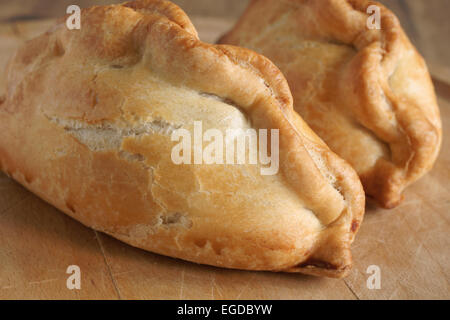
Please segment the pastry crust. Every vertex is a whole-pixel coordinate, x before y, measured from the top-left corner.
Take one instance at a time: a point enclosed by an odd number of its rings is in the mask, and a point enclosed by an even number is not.
[[[118,5],[95,7],[82,10],[82,30],[67,30],[63,21],[45,34],[29,42],[15,54],[8,67],[6,100],[0,106],[0,161],[2,170],[39,196],[84,224],[142,249],[199,263],[237,269],[297,272],[321,276],[341,277],[347,274],[351,265],[350,248],[363,217],[365,198],[358,176],[351,167],[328,148],[293,110],[292,97],[284,76],[269,60],[249,50],[226,45],[211,45],[202,43],[188,18],[181,9],[168,1],[142,0]],[[202,121],[205,129],[251,128],[280,129],[280,172],[273,176],[261,176],[258,165],[175,165],[171,159],[171,132],[180,127],[192,131],[194,121]]]
[[[380,205],[386,208],[393,208],[401,202],[404,189],[427,173],[432,167],[438,155],[442,139],[442,128],[438,106],[432,82],[424,61],[410,42],[393,13],[377,2],[362,0],[253,0],[238,23],[220,42],[249,48],[268,57],[277,65],[287,78],[293,94],[295,109],[332,150],[352,164],[360,176],[367,195],[377,200]],[[367,10],[370,5],[376,5],[381,11],[381,29],[370,30],[367,25],[368,17]]]

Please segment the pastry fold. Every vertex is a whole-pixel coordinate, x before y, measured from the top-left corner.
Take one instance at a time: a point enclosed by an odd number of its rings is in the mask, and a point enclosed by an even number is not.
[[[351,164],[359,174],[366,193],[384,207],[393,208],[401,202],[404,189],[427,173],[432,167],[438,155],[442,139],[442,125],[432,82],[424,61],[408,39],[394,14],[377,2],[362,0],[253,0],[238,23],[220,42],[246,47],[266,56],[277,65],[287,78],[294,98],[294,108],[331,149]],[[379,30],[374,24],[379,12],[381,21]]]
[[[227,45],[211,45],[201,42],[193,25],[182,10],[168,1],[142,0],[118,5],[95,7],[82,10],[82,30],[68,30],[63,20],[45,34],[26,43],[12,58],[7,71],[7,94],[0,106],[0,161],[2,170],[43,199],[84,224],[137,247],[157,253],[198,263],[237,269],[297,272],[321,276],[341,277],[347,274],[351,265],[350,248],[363,217],[365,196],[356,172],[325,145],[293,110],[292,97],[284,76],[268,59],[249,50]],[[194,134],[195,122],[202,122],[203,130],[214,129],[224,133],[227,129],[279,129],[279,172],[274,175],[260,175],[261,164],[175,164],[171,155],[176,143],[171,137],[176,130],[185,129]]]

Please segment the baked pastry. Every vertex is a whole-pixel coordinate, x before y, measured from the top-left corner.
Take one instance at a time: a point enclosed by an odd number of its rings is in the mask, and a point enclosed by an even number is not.
[[[293,110],[292,97],[285,79],[278,69],[266,58],[248,50],[226,45],[210,45],[199,41],[195,28],[182,10],[168,1],[142,0],[118,5],[96,7],[82,10],[82,30],[68,30],[63,21],[45,34],[29,42],[15,54],[8,67],[6,100],[0,105],[0,159],[2,170],[39,196],[82,223],[137,247],[158,253],[199,263],[231,268],[296,272],[322,276],[341,277],[347,273],[351,264],[350,246],[363,217],[365,197],[358,176],[348,164],[329,150]],[[172,140],[175,132],[183,128],[194,135],[195,123],[202,121],[203,131],[214,129],[222,132],[231,129],[279,129],[279,172],[274,175],[261,175],[262,164],[176,164],[171,155],[178,142]]]
[[[385,208],[391,208],[400,204],[403,190],[431,169],[438,155],[442,138],[442,126],[433,86],[424,61],[409,41],[394,14],[380,4],[372,1],[358,0],[253,0],[238,23],[220,42],[249,48],[266,56],[277,65],[287,78],[294,98],[294,108],[333,151],[348,161],[358,172],[367,195],[375,199]],[[380,11],[380,29],[372,29],[372,20],[378,12],[368,5],[376,5]]]

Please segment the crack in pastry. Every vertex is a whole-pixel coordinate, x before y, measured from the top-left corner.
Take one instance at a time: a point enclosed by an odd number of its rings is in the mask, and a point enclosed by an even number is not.
[[[63,127],[65,131],[69,133],[79,142],[87,146],[90,150],[95,151],[114,150],[120,148],[123,140],[127,137],[139,137],[143,135],[159,134],[160,135],[171,136],[177,129],[181,128],[181,125],[174,125],[161,119],[140,123],[138,126],[129,124],[119,126],[112,123],[104,122],[92,125],[80,120],[61,119],[54,117],[46,117],[51,121]]]
[[[367,195],[376,199],[380,205],[390,209],[400,203],[404,189],[427,173],[432,167],[438,155],[442,139],[442,126],[433,86],[425,63],[407,38],[394,14],[377,2],[362,0],[323,0],[317,1],[295,0],[253,0],[236,26],[218,42],[242,46],[251,49],[268,57],[278,66],[287,78],[294,97],[294,108],[333,151],[348,161],[356,169],[362,181]],[[381,8],[381,30],[369,30],[366,25],[368,17],[366,10],[371,3]]]
[[[45,34],[29,42],[17,52],[7,68],[8,84],[6,102],[0,106],[0,157],[3,169],[37,195],[86,225],[109,234],[134,246],[154,252],[199,263],[237,269],[299,272],[322,276],[341,277],[347,274],[351,265],[350,247],[363,217],[365,199],[359,179],[351,167],[329,149],[293,110],[292,96],[284,76],[268,59],[246,49],[223,45],[210,45],[200,41],[194,27],[182,10],[168,1],[141,0],[124,4],[90,8],[82,11],[83,28],[76,31],[67,30],[63,21]],[[260,175],[261,164],[175,165],[170,156],[175,143],[168,134],[179,127],[193,133],[194,121],[202,121],[203,130],[216,129],[223,133],[228,129],[279,129],[280,171],[272,176]]]

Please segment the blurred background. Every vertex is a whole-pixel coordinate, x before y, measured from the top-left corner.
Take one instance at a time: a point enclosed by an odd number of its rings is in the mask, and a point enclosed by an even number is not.
[[[438,74],[441,78],[450,79],[450,0],[382,0],[380,1],[396,13],[409,36],[418,49],[426,58],[434,74]],[[67,7],[72,4],[76,4],[83,8],[95,5],[101,5],[124,2],[115,0],[0,0],[0,23],[11,23],[19,21],[52,18],[63,16]],[[181,7],[192,17],[199,17],[215,19],[232,21],[238,19],[248,4],[248,0],[172,0]]]

